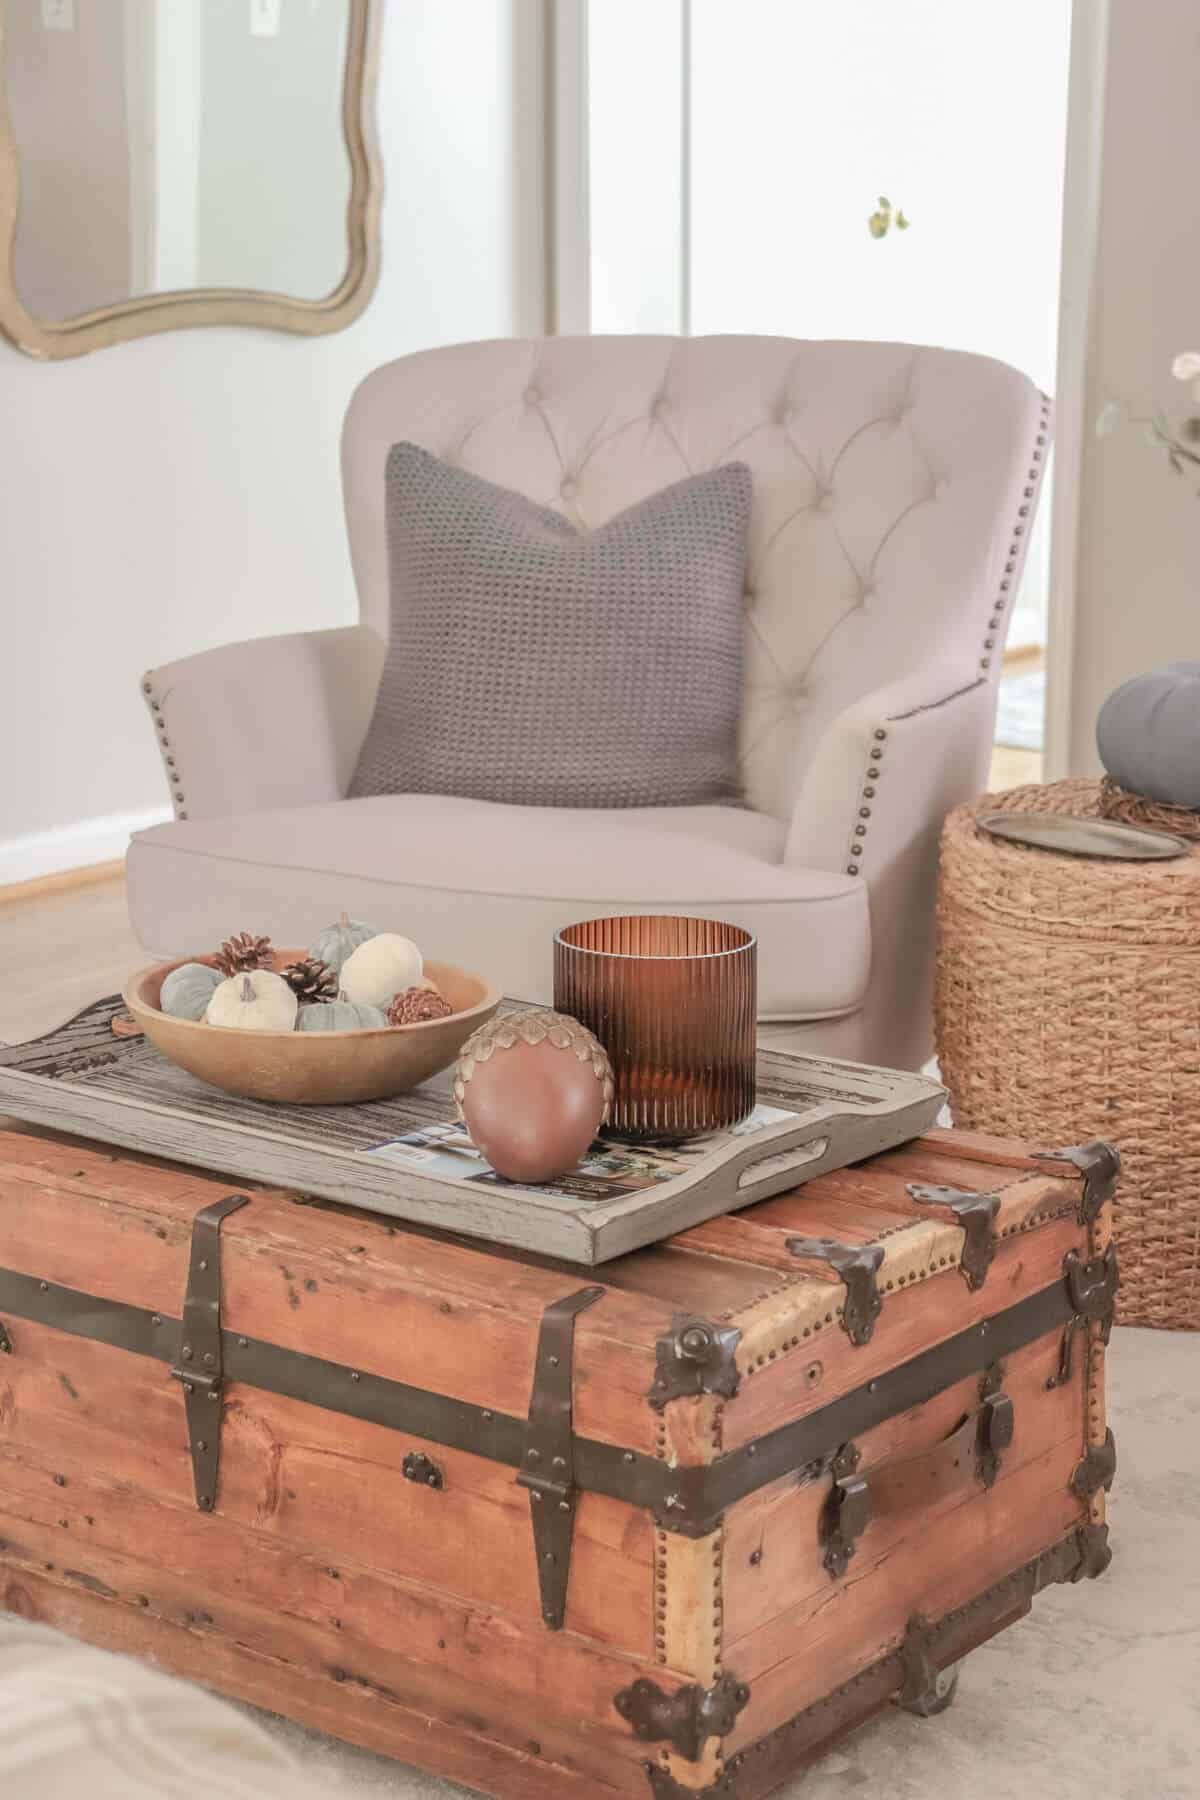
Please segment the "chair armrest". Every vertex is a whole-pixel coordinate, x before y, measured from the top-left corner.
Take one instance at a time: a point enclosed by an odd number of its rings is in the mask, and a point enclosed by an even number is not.
[[[986,784],[996,693],[986,678],[940,664],[877,689],[839,714],[825,730],[799,790],[785,851],[784,863],[841,871],[853,865],[873,885],[902,850],[922,833],[935,845],[943,816],[956,804],[979,793]]]
[[[263,638],[217,648],[146,672],[141,685],[156,731],[177,816],[195,818],[228,815],[339,799],[346,793],[370,718],[386,647],[370,628],[357,626]]]
[[[840,714],[825,731],[800,788],[785,852],[785,863],[852,873],[867,883],[871,918],[871,975],[863,1011],[863,1040],[872,1046],[871,1059],[907,1069],[920,1067],[932,1049],[932,993],[939,838],[943,819],[954,806],[979,794],[986,787],[996,702],[996,687],[973,672],[942,664],[878,689]]]

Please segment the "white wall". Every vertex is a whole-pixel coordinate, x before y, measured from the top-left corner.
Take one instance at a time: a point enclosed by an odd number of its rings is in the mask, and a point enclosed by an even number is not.
[[[337,460],[340,417],[359,377],[388,358],[436,343],[541,329],[543,316],[538,37],[541,9],[535,0],[406,0],[386,7],[378,112],[387,183],[381,283],[367,314],[347,331],[323,338],[223,329],[170,333],[61,363],[39,364],[0,341],[0,883],[120,853],[129,824],[166,800],[157,754],[136,682],[143,668],[232,639],[347,622],[356,612],[342,520]]]
[[[1125,400],[1142,415],[1186,403],[1186,393],[1169,375],[1175,352],[1200,348],[1200,242],[1196,230],[1195,174],[1200,146],[1200,15],[1193,0],[1112,0],[1099,225],[1084,414],[1089,426],[1108,399]],[[1099,771],[1094,740],[1095,715],[1108,692],[1126,677],[1165,661],[1200,656],[1200,482],[1173,477],[1134,427],[1106,440],[1084,437],[1068,735],[1069,773],[1091,774]]]

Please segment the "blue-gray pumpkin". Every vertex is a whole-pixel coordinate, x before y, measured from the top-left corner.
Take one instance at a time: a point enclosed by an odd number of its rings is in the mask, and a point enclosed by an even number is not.
[[[1109,775],[1126,791],[1160,802],[1200,810],[1200,662],[1179,662],[1132,678],[1116,689],[1103,704],[1097,722],[1097,741],[1100,757]]]
[[[190,962],[181,965],[168,974],[162,983],[159,1000],[159,1009],[170,1016],[198,1022],[203,1019],[212,995],[223,979],[221,973],[213,967],[196,962]]]
[[[341,998],[331,1002],[309,1004],[300,1007],[295,1028],[300,1031],[348,1031],[386,1028],[388,1023],[385,1013],[376,1006],[356,1003]]]
[[[379,934],[379,929],[362,921],[351,919],[344,911],[338,920],[318,934],[310,951],[311,956],[325,963],[340,975],[343,965],[355,949]]]

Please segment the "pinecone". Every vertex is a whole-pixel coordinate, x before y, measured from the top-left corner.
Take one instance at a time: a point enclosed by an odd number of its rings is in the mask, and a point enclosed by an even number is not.
[[[326,963],[317,957],[307,957],[290,964],[280,972],[301,1005],[335,1001],[338,991],[338,974]]]
[[[223,942],[215,957],[216,965],[227,979],[233,975],[272,967],[273,955],[270,939],[266,936],[256,936],[248,932],[242,932]]]
[[[387,1011],[388,1023],[393,1026],[400,1026],[439,1019],[449,1016],[454,1010],[441,994],[434,989],[415,986],[394,995]]]

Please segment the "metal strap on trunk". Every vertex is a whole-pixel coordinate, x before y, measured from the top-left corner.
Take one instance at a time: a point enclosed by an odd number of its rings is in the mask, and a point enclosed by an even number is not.
[[[170,1372],[182,1384],[192,1461],[196,1504],[200,1510],[211,1511],[216,1501],[219,1467],[222,1408],[223,1364],[221,1322],[220,1228],[225,1218],[248,1203],[247,1195],[233,1195],[204,1207],[194,1218],[188,1281],[181,1324],[179,1357]]]
[[[708,1535],[731,1504],[787,1474],[810,1480],[829,1470],[829,1458],[849,1442],[1045,1335],[1096,1320],[1105,1328],[1111,1319],[1116,1270],[1112,1251],[1088,1262],[1074,1252],[1067,1254],[1062,1273],[1043,1288],[877,1374],[857,1387],[702,1465],[673,1465],[646,1452],[572,1433],[569,1452],[550,1450],[550,1474],[555,1454],[564,1454],[575,1486],[647,1509],[664,1529],[692,1537]],[[530,1434],[538,1408],[524,1418],[224,1329],[222,1377],[506,1465],[527,1470],[526,1451],[541,1446]],[[176,1353],[182,1343],[196,1344],[173,1317],[0,1266],[0,1308],[16,1358],[22,1351],[20,1321],[26,1320],[176,1367],[189,1383],[195,1355],[185,1364]],[[214,1418],[213,1401],[202,1402]]]
[[[604,1296],[603,1287],[588,1287],[550,1305],[542,1316],[526,1444],[517,1483],[528,1490],[544,1623],[552,1630],[561,1629],[565,1616],[577,1496],[573,1418],[574,1327],[577,1315]]]

